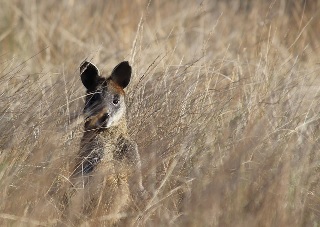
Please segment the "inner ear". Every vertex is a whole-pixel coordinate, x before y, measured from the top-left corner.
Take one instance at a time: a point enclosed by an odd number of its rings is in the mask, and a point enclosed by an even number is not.
[[[98,84],[99,78],[100,78],[98,69],[95,65],[90,62],[84,61],[80,66],[80,74],[83,85],[89,90],[94,90]]]
[[[121,87],[124,88],[129,84],[131,76],[132,69],[128,62],[129,61],[124,61],[120,63],[113,69],[111,76],[111,80],[113,81]]]

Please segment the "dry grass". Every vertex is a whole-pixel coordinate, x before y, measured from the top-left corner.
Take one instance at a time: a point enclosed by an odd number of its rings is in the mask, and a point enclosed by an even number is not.
[[[288,0],[260,1],[171,1],[90,1],[2,1],[0,12],[0,175],[0,226],[14,226],[55,225],[61,216],[59,204],[48,191],[57,178],[67,180],[68,163],[78,151],[82,130],[81,115],[84,91],[79,78],[78,65],[86,58],[102,66],[104,73],[109,73],[113,66],[124,59],[129,60],[134,70],[133,80],[127,91],[128,114],[130,133],[138,143],[143,163],[144,183],[152,197],[129,214],[133,226],[320,226],[320,166],[319,95],[320,89],[319,68],[319,13],[320,1],[292,1]]]

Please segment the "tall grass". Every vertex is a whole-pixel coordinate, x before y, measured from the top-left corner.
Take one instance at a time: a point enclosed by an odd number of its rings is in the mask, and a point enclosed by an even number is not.
[[[2,1],[0,12],[0,158],[0,223],[4,226],[54,225],[61,221],[61,203],[49,192],[58,180],[67,182],[69,163],[78,151],[83,129],[81,114],[85,92],[79,78],[79,64],[85,59],[98,63],[106,75],[120,60],[129,60],[133,68],[133,79],[127,91],[127,112],[130,133],[138,144],[143,164],[144,184],[151,196],[127,215],[132,218],[126,224],[140,226],[320,226],[320,167],[319,75],[319,1],[294,1],[286,0],[264,1],[144,1],[70,1]]]

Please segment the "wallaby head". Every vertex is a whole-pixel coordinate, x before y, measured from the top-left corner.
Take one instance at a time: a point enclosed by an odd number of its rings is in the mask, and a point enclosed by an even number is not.
[[[117,125],[120,123],[121,119],[125,117],[125,109],[126,109],[124,97],[125,93],[123,89],[129,84],[131,76],[131,67],[127,61],[119,63],[113,70],[110,76],[106,78],[101,76],[97,67],[92,63],[85,61],[80,65],[80,73],[82,82],[87,90],[86,101],[84,109],[84,113],[86,120],[85,128],[90,129],[94,129],[103,130]]]

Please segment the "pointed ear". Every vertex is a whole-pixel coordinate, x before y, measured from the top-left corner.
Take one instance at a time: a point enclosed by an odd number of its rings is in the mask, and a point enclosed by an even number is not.
[[[129,65],[128,61],[126,61],[119,63],[113,70],[111,76],[111,80],[113,81],[121,87],[124,88],[128,85],[130,81],[131,75],[132,70],[130,65]]]
[[[89,62],[85,61],[80,65],[80,74],[83,85],[89,90],[94,90],[94,89],[98,84],[99,79],[100,77],[98,68],[93,64]]]

